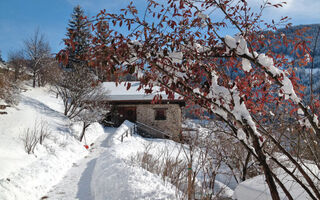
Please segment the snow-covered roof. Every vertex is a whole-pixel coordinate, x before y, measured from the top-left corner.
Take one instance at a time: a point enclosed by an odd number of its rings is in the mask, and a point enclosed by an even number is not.
[[[103,82],[102,85],[103,90],[107,93],[106,95],[108,100],[111,101],[139,101],[143,100],[145,101],[149,101],[153,100],[154,96],[158,94],[162,95],[162,100],[168,100],[168,96],[166,95],[164,91],[160,91],[160,87],[156,86],[155,85],[152,89],[153,92],[149,94],[145,94],[145,89],[151,89],[149,88],[143,88],[139,90],[138,89],[140,85],[140,82],[136,81],[135,82],[124,82],[117,85],[116,84],[115,82]],[[128,91],[127,88],[127,84],[130,83],[131,85],[130,89]],[[179,95],[175,94],[175,100],[178,100]]]
[[[0,61],[0,68],[6,69],[6,67],[4,63]]]

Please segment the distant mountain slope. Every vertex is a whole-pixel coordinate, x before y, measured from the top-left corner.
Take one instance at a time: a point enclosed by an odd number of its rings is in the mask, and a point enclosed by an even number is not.
[[[295,35],[295,31],[306,27],[308,28],[303,36],[308,37],[312,37],[312,39],[306,39],[311,42],[308,45],[311,51],[311,56],[313,53],[314,47],[316,42],[316,45],[314,60],[314,67],[316,68],[320,68],[320,35],[317,41],[316,41],[316,37],[318,30],[319,32],[320,24],[311,24],[309,25],[303,25],[293,26],[287,29],[286,28],[280,29],[277,31],[279,34],[283,33],[289,38],[293,38]],[[292,45],[287,46],[289,47],[284,46],[279,48],[279,49],[274,48],[273,51],[277,53],[282,53],[289,56],[293,56],[289,53],[294,49]],[[306,67],[306,68],[310,68],[311,67],[311,63],[309,63]]]

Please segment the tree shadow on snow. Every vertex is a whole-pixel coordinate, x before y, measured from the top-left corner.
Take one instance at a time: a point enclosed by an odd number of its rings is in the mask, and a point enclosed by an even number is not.
[[[78,184],[78,190],[77,195],[76,197],[80,200],[88,200],[92,199],[91,188],[91,184],[93,172],[96,162],[97,159],[92,159],[87,165],[87,167],[84,172],[83,172]]]
[[[67,127],[66,127],[64,123],[60,123],[61,119],[66,118],[63,114],[49,107],[43,103],[34,99],[29,97],[25,97],[22,101],[22,103],[31,107],[38,112],[46,116],[47,116],[58,119],[58,121],[52,122],[54,121],[49,122],[52,124],[55,123],[57,131],[70,133],[70,129]]]
[[[63,117],[62,113],[57,112],[59,111],[54,110],[43,103],[34,99],[29,97],[25,97],[21,102],[24,104],[34,108],[34,109],[43,114],[48,115],[52,117],[59,118],[61,118],[62,115]]]

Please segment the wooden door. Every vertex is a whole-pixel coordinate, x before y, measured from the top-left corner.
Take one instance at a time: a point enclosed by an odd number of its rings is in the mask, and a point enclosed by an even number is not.
[[[119,107],[118,110],[119,116],[121,123],[126,120],[128,120],[132,122],[135,122],[137,117],[136,112],[136,107]]]

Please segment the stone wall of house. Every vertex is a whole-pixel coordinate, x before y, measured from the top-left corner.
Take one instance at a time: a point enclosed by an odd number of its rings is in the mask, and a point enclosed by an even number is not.
[[[131,107],[136,106],[137,121],[145,124],[149,126],[153,127],[166,133],[171,135],[173,139],[178,139],[181,131],[181,128],[182,114],[180,106],[177,104],[139,104],[137,105],[121,105],[122,108],[122,106],[126,106]],[[160,109],[159,108],[165,109],[166,116],[166,120],[155,120],[156,110],[156,109]]]
[[[182,116],[180,106],[177,104],[149,104],[145,105],[138,105],[137,108],[137,121],[144,123],[147,125],[154,127],[166,133],[170,134],[174,137],[178,137],[181,131],[181,118]],[[166,119],[164,120],[155,120],[155,113],[157,108],[165,108],[166,110]]]

